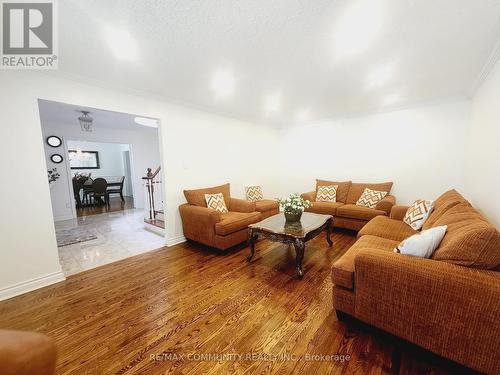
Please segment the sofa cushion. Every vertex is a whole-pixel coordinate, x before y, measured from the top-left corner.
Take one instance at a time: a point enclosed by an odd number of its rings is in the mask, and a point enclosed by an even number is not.
[[[358,206],[354,204],[345,204],[336,209],[336,216],[355,219],[365,220],[367,221],[379,215],[386,215],[385,211],[373,209],[361,206]]]
[[[311,207],[308,208],[304,211],[320,214],[326,214],[330,215],[335,216],[338,208],[344,205],[344,203],[340,202],[313,202]]]
[[[462,203],[466,204],[470,206],[470,203],[460,194],[456,190],[452,189],[444,193],[434,201],[434,206],[433,210],[423,225],[422,229],[427,229],[433,226],[438,219],[448,210],[458,204]]]
[[[361,196],[366,188],[368,188],[372,190],[388,192],[386,193],[389,194],[393,184],[392,182],[387,182],[383,183],[370,184],[366,183],[352,183],[349,190],[346,201],[345,202],[349,204],[355,204]]]
[[[377,205],[387,194],[387,192],[374,190],[367,188],[366,187],[362,194],[360,197],[356,202],[356,206],[360,206],[374,209]]]
[[[448,230],[440,245],[433,255],[432,259],[443,261],[464,266],[485,269],[494,269],[500,265],[500,234],[498,230],[489,223],[472,207],[467,203],[460,203],[449,209],[437,220],[433,226],[448,225]]]
[[[184,194],[187,201],[190,204],[201,207],[206,207],[205,198],[205,194],[209,194],[222,193],[224,197],[225,203],[227,208],[230,209],[230,184],[228,183],[223,185],[212,187],[193,190],[184,190]]]
[[[336,202],[336,191],[338,187],[337,185],[327,185],[323,186],[318,186],[317,188],[316,197],[316,201],[319,202]]]
[[[250,201],[258,201],[263,199],[263,194],[261,186],[246,186],[245,189],[246,195],[246,199]]]
[[[401,241],[411,236],[417,232],[400,220],[391,219],[385,216],[377,216],[368,222],[358,233],[358,238],[365,235],[369,235],[376,236],[396,241]]]
[[[229,211],[228,210],[225,203],[223,194],[221,193],[216,193],[214,194],[205,194],[205,199],[207,208],[213,209],[219,212],[223,213],[227,213]]]
[[[252,224],[260,221],[261,215],[259,212],[246,213],[236,212],[229,212],[221,215],[221,221],[215,224],[215,231],[217,235],[227,235],[238,231],[247,228],[249,224]]]
[[[354,245],[348,249],[344,255],[334,263],[332,270],[332,280],[334,284],[345,288],[352,289],[354,288],[354,261],[357,254],[362,250],[375,251],[373,252],[384,251],[392,252],[399,242],[374,236],[366,235],[356,241]]]
[[[276,200],[264,199],[263,200],[255,201],[256,211],[260,212],[264,212],[272,210],[279,209],[279,204]]]
[[[345,203],[347,198],[348,193],[351,185],[351,181],[340,181],[342,182],[316,179],[316,190],[317,192],[319,186],[325,186],[336,185],[338,186],[336,192],[336,201],[339,202]]]

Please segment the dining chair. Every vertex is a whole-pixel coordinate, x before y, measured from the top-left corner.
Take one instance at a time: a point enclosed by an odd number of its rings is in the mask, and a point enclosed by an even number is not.
[[[87,204],[89,204],[89,197],[91,194],[93,190],[92,186],[93,180],[89,175],[89,178],[88,178],[83,186],[83,201]]]
[[[109,205],[109,203],[107,191],[107,186],[108,184],[105,178],[97,178],[93,180],[92,185],[92,190],[90,193],[91,200],[93,197],[95,202],[96,202],[97,198],[104,198],[104,200],[105,204]]]
[[[124,201],[123,192],[124,182],[125,176],[122,176],[120,179],[119,184],[117,187],[113,187],[108,189],[107,192],[107,200],[109,204],[109,196],[112,194],[119,194],[122,201]]]

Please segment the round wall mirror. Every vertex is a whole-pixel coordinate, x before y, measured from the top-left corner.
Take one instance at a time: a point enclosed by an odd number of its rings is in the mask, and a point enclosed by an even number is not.
[[[59,154],[52,154],[50,158],[52,162],[58,164],[62,162],[63,161],[63,157]]]
[[[56,136],[49,136],[46,141],[49,146],[54,147],[60,147],[62,143],[62,139]]]

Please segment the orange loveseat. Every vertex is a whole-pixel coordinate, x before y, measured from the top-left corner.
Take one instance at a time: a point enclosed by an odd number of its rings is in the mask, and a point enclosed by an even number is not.
[[[222,250],[225,250],[247,240],[248,238],[248,225],[255,223],[261,220],[261,213],[256,211],[256,207],[255,202],[230,197],[230,184],[226,184],[219,186],[194,190],[184,190],[184,194],[187,202],[179,207],[180,214],[182,221],[184,236],[188,239]],[[205,198],[205,194],[222,193],[229,213],[222,213],[206,207]]]
[[[396,201],[395,197],[390,194],[393,183],[391,182],[370,184],[371,183],[354,183],[351,181],[330,181],[317,179],[316,182],[316,190],[311,192],[301,194],[301,197],[312,202],[312,206],[305,211],[321,214],[328,214],[334,217],[333,222],[334,226],[354,230],[359,230],[369,221],[373,218],[380,215],[385,216],[389,215],[392,207]],[[356,205],[357,200],[360,198],[365,188],[387,192],[387,194],[373,209]],[[336,202],[316,202],[316,193],[319,186],[326,186],[329,185],[337,185]]]
[[[500,267],[500,232],[490,224],[454,189],[445,193],[434,201],[434,208],[422,229],[445,225],[449,227],[442,241],[429,260],[392,252],[394,248],[403,240],[417,232],[402,221],[408,207],[395,205],[391,212],[391,217],[377,216],[359,231],[357,241],[332,267],[333,295],[333,304],[340,317],[345,313],[466,366],[487,373],[500,373]]]

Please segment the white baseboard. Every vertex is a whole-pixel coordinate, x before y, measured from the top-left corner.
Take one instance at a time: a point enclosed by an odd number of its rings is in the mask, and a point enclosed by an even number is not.
[[[186,238],[185,237],[181,235],[182,236],[171,237],[173,238],[168,238],[166,242],[166,245],[170,247],[181,243],[186,242]]]
[[[0,289],[0,301],[2,301],[22,294],[56,283],[63,281],[66,279],[62,271],[58,271],[50,274],[29,280],[19,283]]]

